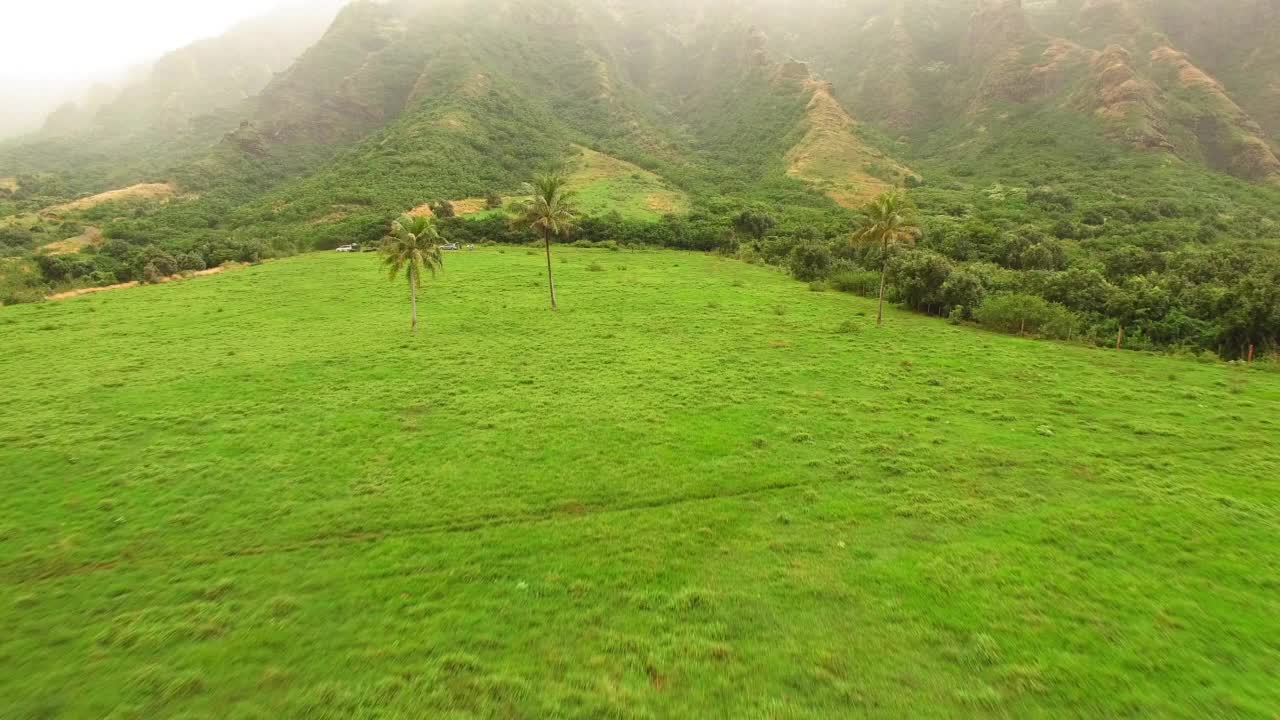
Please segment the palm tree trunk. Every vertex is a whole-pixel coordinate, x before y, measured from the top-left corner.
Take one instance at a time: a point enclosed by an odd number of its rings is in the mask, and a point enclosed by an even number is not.
[[[418,322],[417,299],[417,292],[416,273],[411,272],[411,277],[410,281],[411,291],[411,332],[416,333]]]
[[[885,268],[882,267],[879,289],[879,301],[878,306],[877,327],[883,327],[883,322],[884,294],[885,288]]]
[[[550,248],[550,234],[544,231],[544,243],[545,247],[549,286],[551,303],[551,307],[553,311],[558,309],[554,284]]]
[[[883,327],[883,319],[884,297],[888,258],[887,256],[889,244],[887,237],[881,237],[881,271],[878,298],[878,304],[877,327]]]

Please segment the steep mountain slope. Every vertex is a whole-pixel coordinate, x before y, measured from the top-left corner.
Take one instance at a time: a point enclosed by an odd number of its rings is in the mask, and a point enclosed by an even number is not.
[[[797,79],[812,96],[805,109],[804,136],[785,156],[789,175],[819,186],[838,203],[846,207],[858,207],[887,190],[903,184],[907,178],[918,179],[910,170],[883,152],[870,146],[859,137],[857,123],[835,97],[831,84],[815,80],[809,74],[807,67],[796,66]]]
[[[818,69],[840,99],[858,114],[885,127],[923,139],[927,134],[968,125],[970,139],[979,139],[992,124],[1016,123],[1028,113],[1087,114],[1101,122],[1103,138],[1146,151],[1167,152],[1190,164],[1203,165],[1255,182],[1277,182],[1280,167],[1273,152],[1274,134],[1268,128],[1280,107],[1273,41],[1280,29],[1275,3],[1240,0],[1194,5],[1176,0],[1050,0],[1024,3],[1020,0],[881,0],[821,7],[823,11],[793,19],[781,11],[768,15],[780,46]]]
[[[339,0],[287,7],[239,24],[219,37],[201,41],[162,57],[150,69],[143,80],[124,88],[116,98],[99,109],[90,120],[93,129],[109,133],[127,133],[142,129],[181,129],[195,118],[224,109],[231,109],[260,92],[278,72],[287,68],[325,32],[337,10]]]
[[[1216,4],[1193,2],[1186,0],[1163,0],[1155,7],[1154,22],[1198,63],[1219,80],[1235,100],[1262,126],[1274,148],[1280,146],[1280,3],[1273,0]]]
[[[1205,34],[1191,29],[1211,26],[1217,16],[1238,18],[1248,7],[1259,8],[1257,3],[1240,1],[1191,6],[1174,0],[1089,0],[1077,3],[1060,3],[1056,10],[1069,19],[1062,30],[1091,47],[1093,71],[1084,93],[1077,96],[1077,106],[1092,109],[1108,125],[1110,137],[1147,149],[1172,152],[1183,160],[1207,166],[1251,181],[1280,183],[1280,165],[1263,126],[1242,107],[1242,102],[1266,111],[1269,105],[1266,65],[1269,46],[1264,37],[1280,28],[1280,14],[1253,12],[1258,27],[1253,33],[1249,60],[1258,64],[1243,74],[1235,70],[1246,61],[1240,54],[1230,32]],[[1200,66],[1201,58],[1218,58],[1217,66],[1234,75],[1249,77],[1252,82],[1237,84],[1239,99],[1223,83]],[[1196,50],[1185,52],[1178,39],[1185,39]]]
[[[831,205],[818,192],[823,189],[850,204],[905,178],[909,171],[865,143],[848,113],[802,66],[775,62],[761,33],[737,24],[696,23],[685,38],[664,25],[652,30],[667,55],[635,54],[618,49],[623,37],[635,30],[628,15],[609,2],[562,2],[536,10],[517,4],[482,0],[449,4],[359,2],[345,8],[323,39],[265,89],[255,103],[253,119],[226,137],[212,155],[177,174],[184,188],[206,191],[271,190],[260,198],[240,195],[247,204],[222,218],[233,232],[287,236],[308,225],[307,242],[325,244],[378,233],[386,215],[434,198],[457,199],[512,192],[537,170],[573,162],[580,144],[656,173],[697,196],[751,193],[766,185],[797,193],[799,202]],[[685,74],[673,73],[666,61],[674,54],[688,58]],[[812,196],[803,196],[805,185],[815,186]]]
[[[284,6],[260,17],[239,24],[218,37],[200,41],[164,56],[151,66],[139,72],[121,88],[95,87],[82,103],[66,105],[51,114],[41,132],[0,145],[0,175],[40,172],[58,172],[79,191],[96,192],[164,176],[173,166],[201,154],[224,133],[237,127],[244,104],[318,39],[329,24],[341,0],[322,0],[312,3]]]
[[[180,93],[176,86],[192,84],[187,70],[216,49],[245,48],[230,36],[206,48],[191,48],[159,65],[152,79],[96,113],[96,131],[57,141],[75,146],[55,169],[75,168],[79,188],[109,159],[124,157],[111,180],[174,180],[183,192],[223,198],[219,218],[248,232],[254,223],[358,216],[335,206],[365,207],[369,216],[431,197],[458,198],[510,191],[535,170],[571,160],[575,143],[635,163],[715,206],[765,197],[801,206],[822,206],[822,194],[851,207],[890,186],[917,181],[920,150],[928,147],[931,161],[962,158],[997,134],[1038,133],[1047,118],[1079,123],[1101,142],[1141,152],[1155,152],[1256,182],[1280,183],[1280,168],[1267,129],[1246,108],[1267,112],[1269,86],[1241,68],[1267,66],[1270,51],[1263,42],[1278,22],[1254,3],[1232,0],[1223,20],[1235,26],[1258,20],[1249,52],[1224,48],[1216,35],[1176,21],[1181,0],[996,0],[812,0],[798,10],[762,0],[631,3],[614,0],[555,0],[537,5],[499,0],[358,0],[343,9],[321,38],[250,100],[222,110],[215,99],[231,92],[215,82],[200,93]],[[242,94],[262,75],[229,71]],[[50,148],[26,145],[10,152],[29,159]],[[1236,79],[1229,85],[1203,69],[1211,65]]]

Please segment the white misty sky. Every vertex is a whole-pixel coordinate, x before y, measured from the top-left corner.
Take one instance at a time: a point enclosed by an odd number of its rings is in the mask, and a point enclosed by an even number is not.
[[[263,14],[281,5],[298,4],[304,0],[0,0],[0,136],[37,126],[47,112],[66,100],[78,100],[92,81],[113,80],[127,70],[200,39],[219,35],[237,22]]]
[[[286,0],[0,0],[0,79],[29,85],[47,79],[66,81],[108,76],[198,40],[219,35],[238,21],[266,13],[273,8],[287,4]]]

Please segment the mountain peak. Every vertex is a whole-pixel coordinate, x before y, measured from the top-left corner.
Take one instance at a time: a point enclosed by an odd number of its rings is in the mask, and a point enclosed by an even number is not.
[[[747,30],[746,47],[751,64],[757,67],[765,67],[770,64],[769,55],[769,43],[767,35],[757,27],[753,26]]]
[[[1034,34],[1024,11],[1021,0],[978,0],[970,20],[969,39],[969,55],[974,58],[988,58],[1007,48],[1021,44],[1027,40]]]

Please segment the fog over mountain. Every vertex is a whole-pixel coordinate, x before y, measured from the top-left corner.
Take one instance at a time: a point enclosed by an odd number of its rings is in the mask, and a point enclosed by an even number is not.
[[[151,65],[168,53],[206,39],[217,37],[240,23],[287,8],[310,7],[327,22],[340,0],[224,0],[198,3],[163,0],[115,0],[107,3],[78,0],[12,1],[0,13],[0,138],[38,129],[50,113],[63,103],[100,100],[113,88],[145,76]]]

